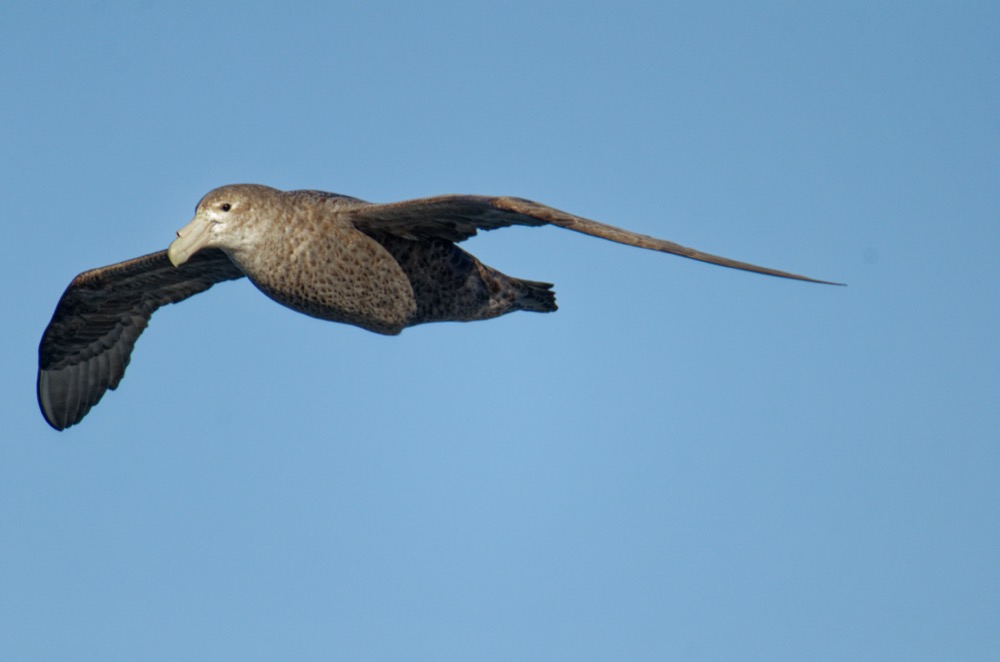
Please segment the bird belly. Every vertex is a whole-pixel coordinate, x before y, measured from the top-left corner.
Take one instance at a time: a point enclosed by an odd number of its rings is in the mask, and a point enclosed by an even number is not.
[[[359,232],[341,232],[336,236],[302,243],[285,252],[257,251],[254,255],[284,255],[285,259],[266,261],[245,258],[239,254],[232,256],[256,287],[273,300],[298,312],[321,319],[354,325],[377,333],[397,335],[409,322],[416,310],[413,292],[407,277],[389,253],[376,242]]]
[[[551,284],[524,280],[508,276],[482,263],[478,259],[447,240],[435,239],[416,241],[385,234],[377,234],[373,237],[391,254],[409,280],[416,303],[416,311],[410,324],[444,321],[474,321],[490,319],[519,310],[550,312],[556,309],[554,295],[551,291]]]

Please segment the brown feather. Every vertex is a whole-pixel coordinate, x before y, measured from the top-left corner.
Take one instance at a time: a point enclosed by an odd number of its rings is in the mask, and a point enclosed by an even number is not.
[[[63,294],[43,335],[39,348],[38,399],[45,418],[56,429],[63,429],[78,422],[101,398],[107,390],[116,388],[122,378],[135,342],[147,325],[151,315],[162,305],[175,303],[206,290],[216,283],[244,276],[222,251],[211,249],[201,252],[180,268],[173,267],[163,251],[82,273],[74,279]]]
[[[675,243],[573,215],[542,204],[521,198],[463,195],[447,195],[388,204],[360,206],[351,212],[355,225],[364,231],[380,231],[411,239],[435,237],[458,242],[475,235],[478,229],[489,230],[516,225],[539,226],[549,224],[618,243],[672,254],[720,266],[784,278],[833,285],[842,285],[710,254]]]

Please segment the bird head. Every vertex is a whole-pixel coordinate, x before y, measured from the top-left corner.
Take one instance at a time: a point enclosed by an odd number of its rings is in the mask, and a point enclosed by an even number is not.
[[[176,233],[177,237],[168,247],[168,257],[175,267],[183,264],[202,248],[213,247],[231,251],[237,251],[251,237],[254,215],[264,200],[280,192],[275,189],[255,184],[238,184],[225,186],[212,190],[201,199],[196,208],[194,218]]]

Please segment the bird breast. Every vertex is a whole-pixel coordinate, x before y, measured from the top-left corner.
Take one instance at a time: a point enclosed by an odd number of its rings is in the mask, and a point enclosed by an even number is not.
[[[235,251],[231,257],[257,287],[273,300],[297,311],[317,318],[356,325],[378,333],[397,334],[404,328],[416,312],[416,304],[410,282],[393,257],[377,242],[355,229],[330,224],[319,231],[287,226],[265,238],[252,250]]]

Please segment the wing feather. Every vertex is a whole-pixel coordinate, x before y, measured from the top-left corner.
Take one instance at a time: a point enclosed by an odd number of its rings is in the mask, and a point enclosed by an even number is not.
[[[350,210],[355,226],[365,232],[386,232],[410,239],[433,237],[459,242],[475,235],[478,230],[489,230],[516,225],[531,226],[552,225],[622,244],[676,255],[720,266],[784,278],[833,285],[842,285],[710,254],[669,241],[638,233],[570,214],[542,204],[521,198],[465,195],[447,195],[386,204],[360,205]]]
[[[385,232],[409,239],[437,238],[455,242],[461,242],[477,234],[477,230],[491,230],[515,225],[536,226],[545,225],[550,221],[496,206],[494,202],[502,198],[470,195],[445,195],[385,204],[365,204],[350,209],[349,213],[357,228],[363,231]]]
[[[136,341],[147,325],[152,314],[162,305],[175,303],[206,290],[216,283],[242,277],[243,273],[220,250],[202,250],[179,268],[172,267],[164,251],[81,273],[71,282],[59,302],[39,345],[38,401],[46,421],[59,431],[79,422],[109,389],[115,389],[122,379]]]

